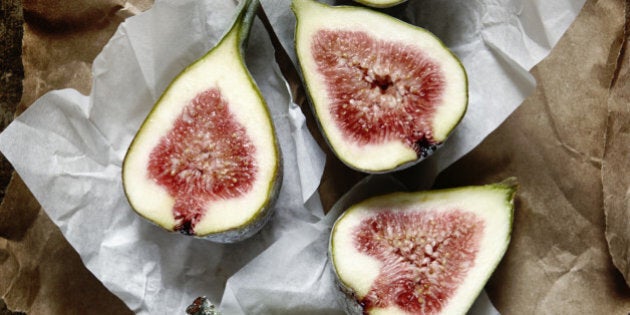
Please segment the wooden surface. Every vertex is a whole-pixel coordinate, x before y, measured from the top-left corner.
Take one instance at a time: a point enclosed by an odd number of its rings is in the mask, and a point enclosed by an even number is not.
[[[23,69],[21,60],[23,27],[22,26],[23,20],[20,0],[5,0],[1,1],[0,16],[0,107],[0,129],[4,129],[12,120],[14,115],[15,109],[21,98],[22,90]],[[0,199],[4,198],[6,188],[13,172],[11,166],[4,157],[0,154]],[[0,315],[19,314],[10,311],[5,304],[3,299],[0,297]],[[8,254],[0,249],[0,263],[5,260]],[[4,238],[6,231],[0,230],[0,237]]]

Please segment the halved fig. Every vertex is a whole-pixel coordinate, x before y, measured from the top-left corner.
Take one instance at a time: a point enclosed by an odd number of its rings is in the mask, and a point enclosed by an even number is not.
[[[132,208],[142,216],[167,230],[200,237],[219,242],[239,241],[256,233],[267,221],[281,183],[281,158],[271,118],[264,100],[244,62],[243,49],[259,1],[243,0],[233,24],[215,47],[180,73],[163,93],[138,131],[127,152],[123,167],[123,182],[126,195]]]
[[[395,193],[368,199],[349,208],[339,217],[333,227],[330,241],[329,254],[340,288],[344,292],[347,309],[350,314],[465,314],[480,292],[505,253],[510,240],[516,182],[512,180],[499,184],[410,193]]]
[[[393,6],[408,1],[406,0],[353,0],[355,1],[362,4],[372,7],[377,8],[384,8],[391,7]]]
[[[346,6],[331,7],[312,0],[293,0],[292,8],[297,18],[296,35],[296,51],[313,110],[324,137],[337,157],[351,168],[368,173],[382,173],[401,169],[413,165],[431,154],[447,137],[463,117],[468,103],[468,87],[466,73],[461,63],[441,41],[427,30],[405,23],[390,16],[366,8]]]

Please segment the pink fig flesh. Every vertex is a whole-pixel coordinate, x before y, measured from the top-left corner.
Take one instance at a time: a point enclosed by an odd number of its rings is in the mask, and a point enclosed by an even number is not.
[[[255,177],[257,167],[254,158],[255,148],[245,132],[245,128],[235,120],[226,101],[222,98],[219,89],[212,89],[200,93],[183,110],[167,135],[163,137],[151,153],[148,168],[150,177],[167,190],[175,199],[173,210],[177,222],[176,230],[186,234],[194,234],[194,227],[204,214],[204,205],[214,199],[225,199],[238,197],[250,190]]]

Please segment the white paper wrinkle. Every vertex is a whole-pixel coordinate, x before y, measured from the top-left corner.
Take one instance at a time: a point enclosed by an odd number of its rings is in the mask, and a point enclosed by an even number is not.
[[[301,163],[300,182],[302,190],[302,202],[305,203],[313,194],[319,185],[319,181],[314,179],[321,178],[324,170],[325,159],[325,155],[309,132],[306,123],[306,119],[300,107],[291,101],[289,108],[289,117],[292,127],[292,134],[297,152],[298,161],[305,161]]]
[[[317,192],[326,158],[306,127],[303,114],[291,100],[286,81],[279,77],[272,45],[259,21],[253,26],[247,56],[247,63],[267,102],[275,125],[284,160],[284,179],[274,216],[259,234],[241,243],[222,245],[167,232],[138,216],[130,208],[124,195],[120,177],[120,167],[128,145],[153,104],[175,75],[213,46],[224,32],[234,14],[235,2],[219,0],[160,0],[148,11],[125,20],[93,64],[93,89],[88,97],[69,89],[45,94],[0,134],[0,150],[12,164],[43,207],[81,257],[89,270],[137,314],[179,314],[198,296],[206,295],[227,314],[285,313],[298,314],[342,314],[326,251],[331,226],[347,202],[382,192],[383,183],[372,185],[362,184],[325,216]],[[545,56],[577,14],[584,0],[542,1],[512,1],[424,0],[407,2],[403,11],[406,19],[435,32],[461,59],[469,75],[470,105],[465,118],[444,146],[432,157],[418,166],[416,183],[430,184],[434,175],[471,150],[519,105],[534,85],[528,70]],[[262,5],[283,46],[294,62],[293,41],[294,16],[289,7],[289,0],[262,0]],[[383,177],[368,177],[365,181],[378,183]],[[492,307],[483,307],[474,314],[482,314]]]

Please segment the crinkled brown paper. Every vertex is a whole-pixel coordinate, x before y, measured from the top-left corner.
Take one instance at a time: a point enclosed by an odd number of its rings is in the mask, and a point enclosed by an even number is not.
[[[576,21],[547,58],[532,71],[538,82],[538,88],[511,117],[476,149],[444,172],[437,180],[436,186],[451,186],[498,181],[508,176],[518,176],[520,183],[512,243],[505,258],[487,286],[487,291],[498,310],[504,314],[627,314],[630,310],[630,290],[622,277],[630,278],[630,224],[630,182],[628,174],[630,167],[630,54],[626,48],[626,1],[587,1]],[[10,309],[36,314],[122,314],[130,312],[120,300],[108,292],[82,265],[79,257],[44,213],[18,177],[14,175],[0,209],[0,293]],[[124,18],[148,8],[151,0],[123,1],[30,1],[24,0],[25,28],[23,46],[23,60],[25,69],[24,92],[18,113],[48,90],[72,86],[85,94],[89,92],[91,62]],[[332,162],[327,168],[320,191],[325,203],[330,204],[361,176]]]
[[[617,68],[612,80],[608,101],[608,115],[602,171],[602,176],[604,192],[604,203],[606,218],[606,236],[615,266],[624,274],[626,282],[630,284],[630,223],[630,177],[627,171],[630,167],[630,101],[630,52],[627,45],[630,34],[630,24],[628,20],[630,16],[630,3],[626,1],[626,20],[624,40],[621,45],[621,50],[617,62]]]

